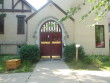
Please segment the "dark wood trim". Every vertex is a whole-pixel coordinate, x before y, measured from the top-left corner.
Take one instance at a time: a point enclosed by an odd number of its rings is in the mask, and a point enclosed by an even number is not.
[[[51,3],[57,8],[64,14],[67,15],[67,13],[55,3],[51,0],[49,0],[48,3],[47,3],[41,8],[37,11],[37,10],[32,14],[28,17],[26,18],[26,22],[29,20],[36,14],[46,7],[49,3]],[[74,18],[70,17],[71,20],[74,21],[75,21]]]
[[[13,7],[14,9],[16,6],[21,0],[18,0]]]
[[[12,8],[14,11],[14,6],[13,8],[14,4],[14,0],[12,0]]]
[[[95,25],[95,47],[98,48],[105,48],[105,30],[104,25]],[[104,47],[97,47],[96,44],[96,26],[103,26],[103,31],[104,29],[103,33],[104,41]]]
[[[0,12],[31,12],[31,10],[26,10],[16,9],[12,10],[14,9],[0,9]]]
[[[63,13],[66,15],[68,14],[60,7],[55,3],[52,1],[51,1],[53,5],[57,8]],[[74,21],[74,18],[70,17],[71,20]]]
[[[24,10],[24,4],[22,0],[22,10]]]
[[[25,15],[16,15],[17,18],[22,17],[20,18],[25,18],[27,16]]]

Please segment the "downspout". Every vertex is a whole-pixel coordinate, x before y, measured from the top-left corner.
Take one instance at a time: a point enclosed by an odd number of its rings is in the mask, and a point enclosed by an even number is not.
[[[28,21],[26,21],[26,43],[27,45],[28,37]]]

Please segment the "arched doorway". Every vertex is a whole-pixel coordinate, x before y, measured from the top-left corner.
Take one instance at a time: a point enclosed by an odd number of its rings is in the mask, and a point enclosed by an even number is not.
[[[57,57],[62,57],[62,30],[59,24],[55,24],[55,21],[53,20],[49,20],[45,22],[41,25],[40,32],[40,53],[41,57],[47,57],[52,58],[56,56]],[[53,26],[48,26],[51,25]]]

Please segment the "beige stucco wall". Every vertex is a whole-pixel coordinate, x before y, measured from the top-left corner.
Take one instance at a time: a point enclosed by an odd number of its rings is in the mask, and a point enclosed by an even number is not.
[[[96,48],[95,45],[95,29],[94,27],[90,27],[88,26],[94,23],[94,20],[93,20],[95,16],[96,15],[92,14],[87,18],[84,21],[80,22],[79,21],[81,16],[86,13],[89,9],[88,8],[89,4],[85,6],[83,6],[81,11],[80,11],[74,16],[72,17],[76,20],[74,22],[70,19],[68,19],[62,23],[60,24],[62,28],[63,32],[63,43],[69,44],[73,43],[77,43],[82,45],[84,47],[86,54],[91,55],[95,54],[104,55],[109,55],[109,45],[108,38],[109,40],[108,25],[108,19],[106,18],[102,20],[99,24],[100,25],[104,25],[105,31],[105,48]],[[53,5],[51,4],[50,4],[47,6],[38,13],[32,18],[29,20],[27,26],[24,27],[27,28],[28,28],[28,39],[27,43],[30,44],[39,44],[39,37],[40,39],[39,31],[40,27],[45,20],[52,19],[59,19],[65,16],[62,12]],[[6,17],[5,18],[5,30],[4,34],[0,34],[0,43],[3,44],[21,44],[26,43],[26,34],[20,35],[17,34],[17,20],[16,15],[26,15],[27,18],[31,13],[10,13],[8,12]],[[76,0],[57,0],[52,0],[57,4],[64,10],[66,11],[68,9],[77,5],[82,2],[84,1]],[[17,48],[17,46],[12,46],[6,45],[9,47],[4,46],[0,46],[2,47],[1,50],[4,54],[6,49],[6,53],[15,53]],[[10,8],[10,7],[7,2],[6,4],[5,2],[6,7],[4,8]],[[69,38],[65,38],[66,35],[69,35]],[[17,6],[16,8],[18,9],[22,7]],[[6,0],[4,1],[8,1],[8,2],[10,1]],[[10,5],[11,3],[11,2],[9,3]],[[66,30],[67,34],[65,32]],[[12,49],[9,49],[10,48]]]
[[[94,54],[103,55],[109,55],[109,43],[108,38],[109,40],[108,25],[108,20],[106,16],[101,22],[100,21],[98,25],[104,25],[104,27],[105,33],[104,31],[105,35],[104,33],[105,37],[105,48],[96,48],[95,43],[95,28],[94,26],[92,27],[89,26],[95,23],[95,22],[94,20],[96,16],[95,17],[94,13],[89,16],[84,20],[81,22],[79,22],[82,15],[87,13],[85,12],[89,10],[89,8],[88,10],[89,4],[87,4],[87,6],[82,7],[82,10],[77,13],[74,17],[76,21],[75,22],[76,27],[75,25],[76,31],[75,30],[76,37],[75,35],[76,39],[76,43],[77,43],[81,44],[84,48],[87,54],[94,55]]]
[[[17,52],[17,45],[1,45],[0,47],[1,47],[0,51],[2,52],[0,54],[16,54]]]
[[[0,43],[2,43],[9,44],[7,43],[12,44],[21,44],[26,42],[26,34],[17,34],[17,19],[16,15],[27,15],[23,13],[5,13],[7,14],[4,20],[4,34],[0,34]],[[26,22],[25,24],[25,30],[26,28]],[[26,32],[25,31],[25,33],[26,33]]]
[[[25,34],[17,34],[17,20],[18,22],[16,15],[26,15],[26,19],[31,13],[32,12],[28,13],[14,12],[4,12],[6,13],[6,17],[4,19],[4,34],[0,34],[0,43],[1,47],[0,48],[0,52],[3,54],[16,54],[17,52],[16,48],[17,50],[17,45],[24,44],[26,43],[26,22],[25,25]],[[12,9],[12,2],[11,1],[13,0],[4,0],[4,9]],[[14,8],[16,9],[21,9],[21,4],[20,2],[17,7]],[[24,4],[24,8],[26,9],[27,8],[28,9]],[[15,4],[16,2],[18,0],[15,0]],[[2,13],[1,11],[0,15]]]
[[[63,40],[67,42],[67,44],[76,43],[81,44],[84,48],[87,55],[96,55],[94,54],[103,55],[109,55],[109,44],[108,40],[109,38],[108,27],[108,23],[107,18],[103,19],[98,25],[104,25],[105,31],[105,48],[96,48],[95,43],[95,27],[90,27],[88,26],[94,23],[94,20],[93,20],[95,16],[96,15],[92,14],[87,18],[84,21],[80,22],[78,21],[80,21],[80,17],[84,14],[89,10],[88,8],[89,4],[86,6],[82,7],[82,10],[74,16],[72,17],[76,20],[74,22],[69,19],[63,22],[64,27],[67,32],[69,36],[70,37],[65,40]],[[39,31],[39,27],[41,26],[39,26],[42,22],[43,18],[45,21],[45,18],[50,17],[54,17],[59,19],[65,16],[62,12],[61,12],[55,7],[51,4],[49,5],[42,10],[30,20],[28,22],[29,33],[28,34],[28,44],[35,44],[37,40],[39,42],[38,36],[40,35],[35,35],[37,36],[33,38],[33,35],[37,34]],[[57,4],[61,5],[60,6],[60,7],[64,7],[64,10],[66,10],[67,9],[69,5],[64,5],[66,6],[62,5],[64,4],[62,3],[67,1],[62,1],[64,2],[60,3],[60,0],[58,4],[57,0],[55,0]],[[77,4],[73,3],[73,4],[78,5],[80,2],[75,3]],[[71,4],[71,8],[72,6],[72,4],[70,3],[67,4]]]
[[[39,27],[41,26],[38,26],[44,22],[40,22],[44,19],[45,21],[45,18],[49,17],[53,17],[59,19],[65,16],[64,14],[51,4],[49,5],[45,8],[42,10],[36,15],[31,19],[28,21],[28,32],[29,30],[28,37],[28,44],[34,44],[37,43],[35,42],[39,40],[37,38],[39,38],[37,37],[41,35],[37,35],[36,34],[36,38],[34,38],[33,39],[33,35],[38,33],[39,31]],[[63,21],[63,26],[65,26],[61,28],[66,28],[64,29],[68,32],[69,38],[66,40],[68,44],[73,43],[75,40],[75,31],[74,22],[69,19],[67,20],[64,22]],[[51,10],[55,10],[53,11],[51,13]],[[34,32],[37,31],[37,33]]]

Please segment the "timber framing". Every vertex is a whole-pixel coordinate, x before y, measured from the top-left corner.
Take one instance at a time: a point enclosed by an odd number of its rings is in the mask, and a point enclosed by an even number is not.
[[[0,12],[31,12],[31,10],[26,10],[14,9],[15,10],[11,9],[0,9]]]
[[[37,10],[32,14],[28,17],[26,18],[26,22],[29,20],[39,12],[43,9],[48,5],[50,4],[48,3],[51,3],[57,8],[64,14],[67,15],[67,14],[64,10],[51,0],[49,0],[47,4],[46,4],[41,8],[38,10]],[[74,21],[75,21],[74,18],[70,17],[71,20]]]
[[[15,4],[14,1],[16,0],[12,0],[12,8],[8,9],[4,9],[4,3],[3,1],[2,8],[1,10],[0,8],[0,12],[31,12],[32,8],[26,3],[25,4],[24,0],[18,0]],[[20,2],[21,4],[21,9],[16,9],[16,7]],[[25,5],[30,9],[24,9],[24,5]]]
[[[29,3],[25,0],[18,0],[15,4],[14,1],[16,0],[12,0],[12,8],[10,9],[4,9],[4,3],[3,1],[2,8],[1,10],[0,8],[0,12],[32,12],[32,8],[34,11],[31,15],[26,18],[26,22],[32,18],[34,16],[48,5],[51,3],[52,4],[58,9],[65,15],[67,15],[67,13],[59,6],[51,0],[47,0],[49,1],[42,7],[38,10],[36,9]],[[16,7],[20,2],[21,4],[21,9],[15,9]],[[25,5],[30,9],[24,9],[24,5]],[[71,20],[74,21],[74,18],[70,17]]]

